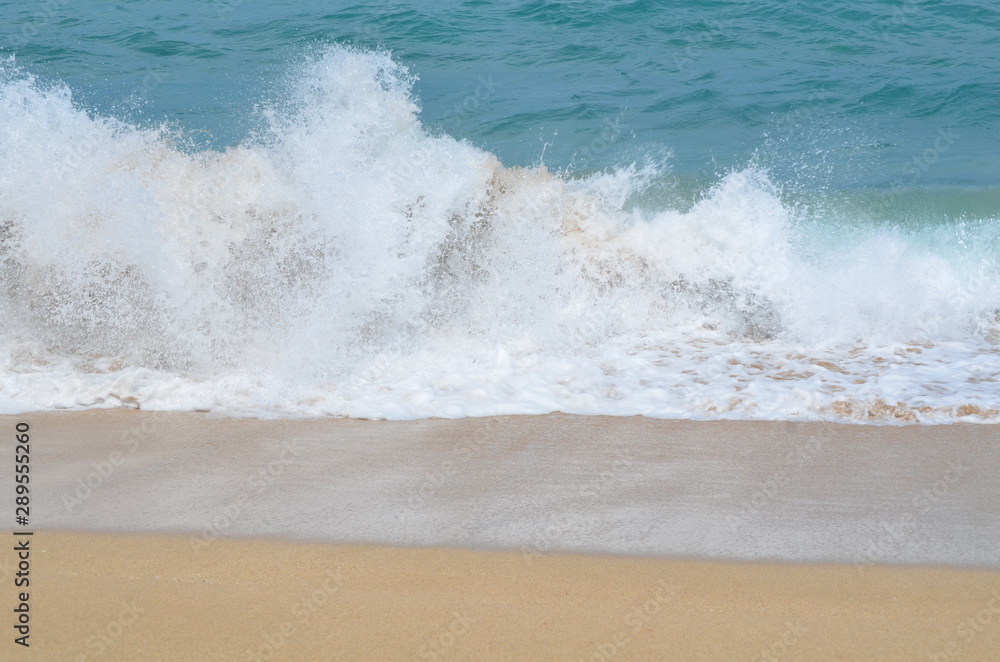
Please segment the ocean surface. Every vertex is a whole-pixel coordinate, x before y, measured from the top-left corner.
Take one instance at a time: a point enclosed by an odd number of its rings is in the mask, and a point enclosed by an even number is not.
[[[397,419],[551,412],[715,419],[827,420],[862,423],[998,422],[1000,410],[1000,6],[990,2],[867,1],[514,2],[260,2],[241,0],[158,3],[49,0],[0,4],[0,412],[121,406],[259,416],[342,416]]]

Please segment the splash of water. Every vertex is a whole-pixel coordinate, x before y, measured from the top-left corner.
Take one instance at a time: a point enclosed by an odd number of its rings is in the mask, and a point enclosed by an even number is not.
[[[224,152],[184,150],[170,128],[142,129],[82,110],[64,86],[47,87],[7,65],[0,90],[0,390],[8,410],[122,405],[264,414],[329,414],[396,418],[566,411],[657,416],[937,420],[973,415],[987,420],[996,416],[1000,295],[996,254],[1000,228],[994,221],[903,231],[893,226],[839,226],[790,206],[764,172],[751,168],[727,174],[686,210],[629,205],[662,170],[633,166],[583,177],[501,165],[492,154],[422,127],[409,73],[385,53],[335,48],[300,67],[289,100],[266,110],[267,130],[257,139]]]

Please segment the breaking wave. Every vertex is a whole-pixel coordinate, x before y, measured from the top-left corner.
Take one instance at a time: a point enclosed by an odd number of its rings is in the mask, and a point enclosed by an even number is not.
[[[8,63],[0,76],[0,404],[6,411],[123,406],[261,415],[331,415],[384,418],[564,412],[674,417],[850,420],[867,422],[996,420],[1000,409],[1000,223],[990,219],[931,224],[863,223],[797,205],[758,168],[729,172],[686,204],[646,193],[671,175],[663,165],[639,164],[588,174],[503,166],[492,154],[422,126],[409,72],[385,53],[334,48],[300,66],[286,101],[267,107],[260,136],[223,152],[189,150],[173,128],[144,129],[79,108],[66,86],[45,86]]]

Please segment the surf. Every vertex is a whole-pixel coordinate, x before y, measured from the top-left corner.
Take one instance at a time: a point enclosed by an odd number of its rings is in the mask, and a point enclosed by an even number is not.
[[[550,412],[681,417],[924,422],[996,419],[1000,329],[996,219],[907,227],[902,218],[859,224],[848,207],[803,205],[754,162],[723,174],[683,204],[656,192],[673,177],[668,163],[645,161],[589,172],[503,165],[494,154],[422,123],[413,74],[386,52],[333,46],[297,66],[284,91],[262,107],[257,135],[225,151],[195,148],[175,126],[142,127],[83,108],[64,84],[45,85],[8,63],[0,87],[0,317],[0,395],[5,410],[126,406],[272,416],[322,415],[397,418]]]

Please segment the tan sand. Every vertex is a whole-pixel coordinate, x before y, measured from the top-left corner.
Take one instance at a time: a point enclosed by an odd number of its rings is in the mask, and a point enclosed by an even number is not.
[[[0,612],[7,615],[0,659],[69,660],[491,660],[998,660],[1000,644],[1000,426],[881,427],[801,423],[702,422],[556,415],[400,422],[334,420],[269,421],[130,411],[90,411],[0,416],[0,426],[12,433],[18,420],[31,425],[31,649],[14,645],[15,551],[0,544]],[[556,549],[644,554],[657,559],[542,554]],[[747,562],[680,561],[684,558],[731,557]],[[510,552],[464,551],[454,547],[507,548]],[[378,541],[411,548],[342,544]],[[844,565],[805,565],[820,558]],[[797,563],[755,563],[769,558]]]
[[[199,554],[192,554],[188,540],[180,537],[78,534],[41,531],[32,539],[31,650],[16,650],[7,626],[2,659],[88,660],[778,660],[996,660],[1000,649],[1000,573],[936,568],[816,566],[664,560],[297,543],[260,540],[221,539]],[[2,597],[9,620],[12,591],[6,578]]]

